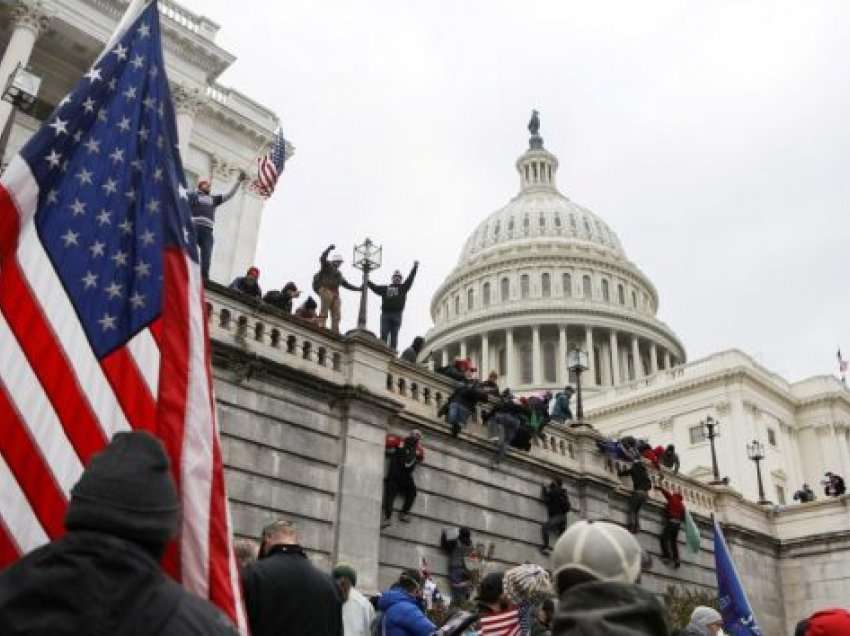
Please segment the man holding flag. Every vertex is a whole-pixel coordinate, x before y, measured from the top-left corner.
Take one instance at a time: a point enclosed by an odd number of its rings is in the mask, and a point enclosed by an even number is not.
[[[247,633],[233,553],[210,369],[201,273],[178,144],[173,105],[164,66],[156,1],[134,0],[105,50],[10,164],[0,180],[0,372],[0,493],[0,568],[71,530],[68,501],[80,493],[89,461],[118,433],[144,429],[158,438],[168,457],[180,511],[177,538],[169,543],[162,562],[169,574],[191,592],[218,605],[243,634]],[[48,607],[52,600],[42,594],[38,601]]]

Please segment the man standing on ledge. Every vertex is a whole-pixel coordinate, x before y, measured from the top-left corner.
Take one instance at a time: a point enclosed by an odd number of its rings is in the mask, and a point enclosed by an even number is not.
[[[339,254],[335,254],[328,260],[329,253],[336,248],[332,243],[320,256],[321,269],[313,278],[313,289],[320,297],[319,325],[325,328],[328,314],[329,312],[331,316],[331,328],[333,332],[339,333],[339,326],[341,315],[341,303],[339,293],[340,286],[353,291],[362,291],[362,286],[355,286],[348,282],[339,270],[343,260]]]
[[[248,177],[241,171],[239,177],[230,190],[225,194],[211,195],[211,186],[210,181],[203,179],[199,181],[195,192],[189,194],[188,198],[199,249],[202,275],[204,280],[208,280],[214,240],[213,235],[216,208],[232,198],[241,184]]]
[[[392,275],[390,285],[376,285],[369,281],[368,286],[376,294],[382,298],[380,336],[382,341],[397,352],[398,336],[402,320],[402,315],[406,301],[406,296],[412,285],[418,269],[418,261],[415,262],[407,278],[403,280],[401,272],[397,269]]]

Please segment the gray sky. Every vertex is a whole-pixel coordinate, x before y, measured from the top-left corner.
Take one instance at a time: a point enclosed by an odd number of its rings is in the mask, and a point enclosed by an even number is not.
[[[618,234],[628,255],[654,282],[662,299],[659,314],[683,340],[691,360],[735,346],[790,379],[835,371],[835,347],[840,344],[850,353],[846,282],[850,229],[848,222],[850,2],[744,2],[521,2],[471,1],[388,2],[183,0],[186,5],[222,24],[219,41],[239,58],[221,80],[276,110],[297,151],[265,213],[257,259],[265,288],[291,279],[308,289],[322,247],[334,241],[350,263],[352,245],[367,236],[384,245],[384,265],[378,280],[418,259],[423,263],[405,313],[402,344],[430,328],[430,295],[455,265],[465,238],[485,216],[505,204],[519,189],[513,162],[527,146],[526,125],[531,108],[539,108],[546,147],[560,158],[559,187],[569,197],[599,214]],[[349,328],[356,317],[357,294],[343,292],[343,327]],[[371,324],[377,330],[378,300],[371,297]]]

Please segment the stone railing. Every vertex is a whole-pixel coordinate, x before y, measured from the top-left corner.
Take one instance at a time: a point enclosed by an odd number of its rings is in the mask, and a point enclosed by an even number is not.
[[[785,506],[774,511],[774,517],[775,537],[782,541],[791,541],[803,538],[834,533],[850,531],[850,494],[835,498],[826,498],[807,503]]]
[[[270,132],[274,131],[280,125],[274,112],[252,100],[235,89],[229,88],[217,83],[211,83],[206,88],[206,95],[213,105],[218,105],[233,113],[238,115]]]
[[[194,33],[214,41],[214,39],[219,29],[219,25],[204,16],[193,13],[184,7],[176,3],[169,0],[159,0],[159,11],[164,17]]]

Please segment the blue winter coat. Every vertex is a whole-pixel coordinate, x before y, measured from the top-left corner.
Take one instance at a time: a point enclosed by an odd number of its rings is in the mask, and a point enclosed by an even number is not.
[[[419,606],[415,598],[398,586],[394,586],[380,596],[377,608],[383,613],[384,631],[385,636],[430,636],[436,630],[436,626],[430,621]]]

